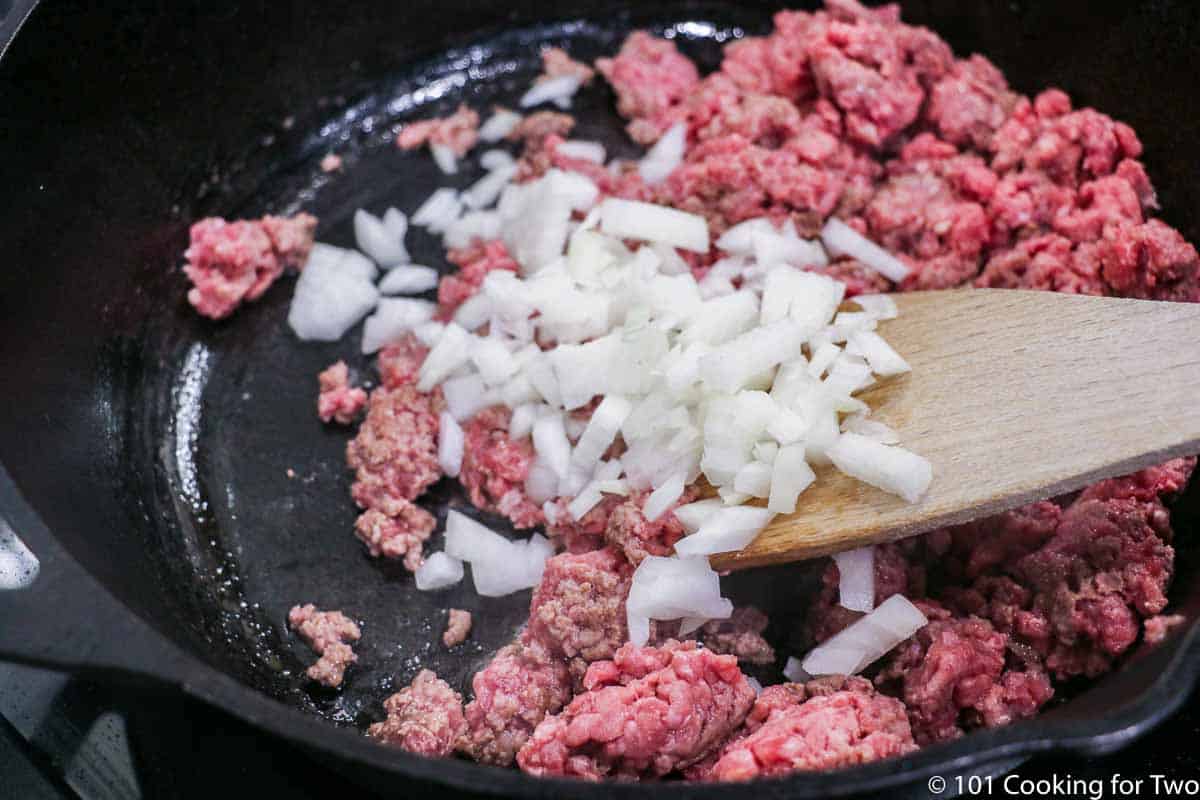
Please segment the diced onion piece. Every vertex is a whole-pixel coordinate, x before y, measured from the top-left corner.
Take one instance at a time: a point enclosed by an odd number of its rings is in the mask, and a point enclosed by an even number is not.
[[[872,372],[882,377],[898,375],[911,371],[911,367],[883,338],[873,331],[858,331],[849,337],[846,352],[855,355],[860,355],[867,360]]]
[[[647,496],[643,506],[643,514],[648,522],[652,522],[658,519],[682,496],[685,486],[685,475],[681,473],[675,473]]]
[[[706,253],[709,248],[709,235],[707,221],[701,216],[654,204],[609,197],[602,201],[600,208],[600,227],[602,232],[618,238],[641,240],[660,243],[699,253]]]
[[[588,422],[571,455],[571,467],[589,474],[595,469],[603,454],[613,442],[622,425],[633,409],[632,403],[622,395],[611,394],[606,396],[596,408]]]
[[[796,683],[805,683],[813,677],[805,671],[801,665],[801,661],[794,657],[789,657],[782,672],[784,676],[788,681]]]
[[[429,392],[455,370],[467,362],[470,352],[471,335],[459,325],[453,323],[446,325],[441,337],[423,362],[418,374],[418,391]]]
[[[518,366],[512,354],[499,339],[492,338],[477,338],[473,345],[470,358],[479,371],[484,383],[490,386],[501,384],[508,380],[516,371]]]
[[[301,340],[336,341],[351,327],[375,307],[379,299],[378,291],[372,282],[374,267],[368,262],[369,274],[358,263],[357,259],[368,260],[359,254],[355,259],[345,250],[341,256],[317,259],[311,258],[297,281],[288,315],[288,324]],[[330,248],[330,256],[336,256],[336,248]]]
[[[917,502],[926,492],[932,479],[932,467],[928,460],[903,448],[885,445],[858,434],[844,433],[825,453],[841,472],[882,490],[899,496],[911,503]]]
[[[725,506],[721,500],[713,498],[694,502],[680,506],[674,510],[675,516],[683,526],[686,532],[693,533],[697,531],[704,522]]]
[[[646,184],[653,185],[661,182],[681,164],[686,149],[687,125],[683,122],[677,122],[665,132],[638,163],[638,172]]]
[[[896,318],[900,313],[894,298],[886,294],[870,294],[868,295],[858,295],[850,299],[855,303],[866,313],[879,320],[888,320]]]
[[[737,473],[734,479],[734,491],[758,498],[767,498],[771,492],[772,474],[772,466],[758,461],[752,461],[741,468]]]
[[[749,330],[754,326],[759,314],[758,302],[754,293],[750,291],[738,291],[727,295],[705,301],[692,316],[681,332],[679,339],[684,344],[700,342],[713,345],[720,344]]]
[[[528,497],[535,503],[545,503],[556,497],[559,483],[559,477],[544,459],[537,458],[531,467],[525,483],[525,490]]]
[[[705,557],[671,558],[649,556],[643,559],[634,573],[626,603],[627,623],[630,641],[636,645],[643,645],[649,640],[649,620],[672,620],[690,617],[709,619],[726,619],[732,614],[733,606],[729,600],[721,597],[719,578]]]
[[[807,462],[804,444],[794,444],[780,448],[773,463],[771,483],[767,509],[774,513],[791,513],[795,511],[799,495],[816,480],[815,474]]]
[[[753,541],[775,514],[767,509],[749,506],[729,506],[719,510],[704,521],[697,531],[676,543],[675,552],[682,556],[708,555],[740,550]]]
[[[367,354],[375,352],[384,346],[399,339],[402,335],[432,320],[437,305],[429,301],[406,298],[383,298],[379,302],[375,311],[364,323],[362,342],[362,353]]]
[[[561,413],[546,414],[535,422],[532,431],[533,444],[538,455],[560,480],[568,475],[571,457],[571,446],[566,433],[563,416]]]
[[[804,330],[790,320],[783,320],[772,324],[755,328],[722,345],[700,360],[701,380],[714,391],[732,393],[746,387],[754,377],[799,355],[807,336]]]
[[[603,144],[594,141],[572,140],[566,140],[559,144],[555,152],[563,157],[592,162],[598,164],[604,164],[606,153]]]
[[[397,240],[403,242],[406,236],[408,228],[408,219],[406,215],[398,209],[394,207],[389,207],[385,212],[382,218],[382,222],[392,237]]]
[[[900,437],[894,430],[885,424],[858,414],[845,417],[842,423],[842,432],[859,434],[865,437],[886,445],[894,445],[900,443]]]
[[[483,141],[491,143],[502,140],[510,134],[522,120],[522,116],[510,110],[498,108],[479,128],[479,136]],[[491,168],[486,163],[484,168]]]
[[[436,552],[428,556],[414,574],[416,588],[421,591],[434,591],[454,585],[460,582],[464,575],[463,562],[443,552]]]
[[[454,417],[449,412],[443,411],[439,417],[438,457],[440,466],[444,474],[450,477],[457,477],[460,473],[464,450],[465,437],[462,429]]]
[[[762,694],[764,687],[762,686],[761,682],[752,676],[746,676],[746,680],[757,696]]]
[[[832,555],[839,572],[839,604],[848,610],[862,612],[870,612],[874,607],[875,593],[874,562],[875,549],[872,545]]]
[[[518,405],[514,408],[510,418],[509,435],[511,439],[520,439],[530,435],[532,431],[533,425],[537,418],[539,406],[532,403]]]
[[[903,596],[897,594],[890,597],[869,613],[809,652],[802,661],[802,669],[814,676],[841,674],[846,675],[856,674],[877,660],[926,625],[928,621],[921,611]]]
[[[357,209],[353,219],[356,242],[359,249],[381,266],[390,267],[409,261],[409,255],[404,245],[402,237],[396,237],[383,221],[363,209]]]
[[[544,538],[536,535],[527,541],[511,541],[459,512],[450,510],[447,517],[445,540],[445,554],[471,564],[473,580],[477,594],[487,597],[503,596],[536,585],[540,580],[545,560],[553,551],[546,546]]]
[[[435,143],[430,143],[430,151],[436,164],[443,173],[449,175],[457,174],[458,169],[458,161],[457,156],[453,149],[446,145]]]
[[[430,196],[417,210],[413,215],[411,219],[412,224],[426,228],[433,233],[440,233],[460,215],[462,208],[462,203],[457,191],[448,187],[443,187],[434,191]]]
[[[501,149],[491,149],[482,153],[479,159],[480,166],[485,170],[490,171],[498,170],[515,165],[516,161],[508,151]]]
[[[867,267],[881,274],[895,283],[899,283],[907,277],[910,271],[903,262],[860,234],[851,227],[835,217],[830,217],[820,235],[827,249],[833,254],[852,257]]]
[[[559,105],[570,100],[579,88],[581,84],[580,78],[573,75],[561,75],[536,82],[520,99],[518,104],[523,108],[529,108],[548,102],[554,102]]]
[[[391,269],[381,280],[378,285],[379,291],[385,295],[402,294],[416,294],[428,291],[437,287],[439,280],[439,274],[435,269],[425,266],[408,264]]]
[[[486,208],[494,204],[499,197],[505,186],[509,184],[516,173],[517,169],[515,164],[499,166],[486,174],[462,193],[462,200],[468,208],[476,210]]]
[[[808,373],[815,378],[820,378],[834,363],[842,353],[842,349],[832,342],[823,342],[813,353],[808,366]]]
[[[476,240],[485,241],[498,238],[501,233],[502,221],[498,213],[494,211],[472,211],[463,215],[446,226],[443,237],[443,243],[448,249],[466,247]]]
[[[498,398],[498,392],[486,389],[482,378],[476,372],[451,378],[441,383],[447,409],[454,419],[464,421],[496,402]]]

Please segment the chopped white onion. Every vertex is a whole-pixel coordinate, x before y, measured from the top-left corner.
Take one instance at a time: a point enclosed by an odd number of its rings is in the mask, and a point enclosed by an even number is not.
[[[720,595],[719,577],[705,557],[671,558],[649,556],[643,559],[634,573],[626,603],[627,623],[630,641],[636,645],[643,645],[649,640],[649,620],[673,620],[688,617],[701,617],[707,619],[727,619],[732,613],[732,603]]]
[[[660,486],[647,496],[643,506],[643,514],[648,521],[652,522],[658,519],[682,496],[685,486],[686,476],[682,473],[676,473],[663,482]]]
[[[888,320],[896,318],[899,312],[896,302],[890,295],[882,294],[871,294],[867,295],[858,295],[850,299],[867,313],[878,320]]]
[[[458,169],[458,160],[457,155],[451,147],[442,144],[430,143],[430,151],[436,164],[443,173],[449,175],[457,174]]]
[[[544,537],[536,535],[525,541],[511,541],[459,512],[450,510],[447,517],[445,540],[445,554],[470,563],[476,592],[481,596],[492,597],[502,596],[537,585],[540,580],[545,561],[554,551]]]
[[[806,459],[806,450],[804,444],[795,444],[780,448],[774,460],[769,498],[767,508],[774,513],[793,513],[796,509],[799,495],[816,480],[816,476]]]
[[[707,221],[701,216],[654,204],[610,197],[601,202],[600,209],[600,229],[605,233],[618,238],[656,242],[694,252],[705,253],[709,248],[709,234]]]
[[[489,207],[496,202],[505,186],[509,184],[516,173],[517,169],[516,164],[500,165],[489,172],[463,192],[462,199],[467,208],[478,210]]]
[[[845,418],[842,423],[842,432],[859,434],[865,437],[886,445],[894,445],[900,443],[900,437],[893,429],[882,423],[859,414],[855,414]]]
[[[409,261],[409,255],[404,245],[403,237],[397,237],[382,220],[363,209],[358,209],[355,214],[353,220],[356,241],[358,248],[382,267],[392,267]]]
[[[749,544],[767,524],[775,514],[767,509],[749,506],[728,506],[717,511],[706,519],[695,532],[676,543],[675,550],[680,556],[695,556],[737,551]]]
[[[911,503],[915,503],[925,494],[932,479],[932,467],[928,460],[900,447],[885,445],[858,434],[846,433],[840,436],[834,445],[827,450],[827,454],[837,468],[844,473],[887,492],[898,495]]]
[[[548,102],[554,102],[558,104],[569,101],[580,87],[581,82],[579,77],[572,75],[561,75],[536,82],[520,99],[518,104],[523,108],[529,108]]]
[[[460,582],[464,575],[463,562],[443,552],[435,552],[428,556],[414,574],[416,588],[421,591],[434,591],[454,585]]]
[[[507,137],[522,120],[522,115],[509,110],[497,108],[494,112],[479,128],[479,136],[483,141],[491,143],[499,141]],[[485,168],[491,168],[485,164]]]
[[[852,257],[867,267],[883,275],[890,280],[896,283],[903,281],[911,271],[903,262],[860,234],[851,227],[835,217],[830,217],[820,235],[827,249],[833,254]]]
[[[385,295],[402,294],[419,294],[436,288],[439,281],[439,274],[435,269],[425,266],[407,264],[392,269],[382,278],[378,285],[379,291]]]
[[[394,207],[389,207],[385,212],[382,218],[382,221],[389,234],[396,240],[403,242],[407,234],[408,226],[408,218],[403,212]]]
[[[463,459],[465,437],[462,429],[452,414],[444,411],[440,414],[439,421],[438,455],[439,463],[443,473],[450,477],[458,477]]]
[[[501,149],[491,149],[482,153],[479,159],[480,166],[487,171],[494,171],[515,165],[516,161],[508,151]]]
[[[669,128],[639,162],[638,167],[639,173],[646,184],[653,185],[661,182],[681,164],[686,149],[687,125],[683,122],[677,122]]]
[[[846,349],[847,353],[864,357],[873,372],[882,377],[898,375],[911,371],[911,366],[883,338],[873,331],[857,331],[849,337]]]
[[[494,390],[487,390],[481,377],[476,372],[447,379],[441,385],[449,414],[458,421],[465,421],[497,401],[498,393]]]
[[[540,418],[533,424],[532,435],[535,450],[538,455],[560,480],[567,477],[571,459],[571,446],[565,430],[563,414],[559,413],[551,413]]]
[[[804,670],[799,659],[789,656],[782,672],[785,678],[794,683],[805,683],[813,677]]]
[[[384,298],[379,301],[374,313],[366,319],[363,330],[362,351],[366,355],[375,352],[390,343],[397,340],[404,334],[432,320],[437,305],[429,301],[407,298]]]
[[[288,316],[289,325],[301,340],[336,341],[351,327],[375,307],[379,299],[379,293],[373,283],[374,266],[368,262],[365,270],[359,260],[368,260],[353,251],[340,251],[327,247],[317,258],[310,257],[296,284]]]
[[[928,622],[920,610],[904,597],[897,594],[890,597],[869,613],[809,652],[802,661],[802,668],[808,673],[815,676],[839,674],[844,675],[855,675],[914,634]]]
[[[462,208],[462,203],[457,191],[448,187],[443,187],[434,191],[430,196],[414,213],[411,218],[411,223],[418,226],[427,228],[430,232],[439,234],[461,214]]]
[[[461,366],[467,362],[470,352],[471,335],[459,325],[453,323],[446,325],[441,337],[425,359],[418,373],[418,390],[424,392],[428,392]]]
[[[874,608],[875,593],[874,564],[875,549],[872,545],[832,555],[839,572],[839,604],[850,611],[869,612]]]

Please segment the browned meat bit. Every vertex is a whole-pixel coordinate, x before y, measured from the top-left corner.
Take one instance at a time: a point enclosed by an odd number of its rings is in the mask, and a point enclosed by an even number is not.
[[[528,637],[523,638],[501,649],[487,666],[473,677],[474,698],[465,708],[468,730],[460,740],[458,749],[478,761],[499,766],[510,765],[537,725],[549,714],[557,712],[571,698],[571,681],[566,665],[550,654],[545,647]]]
[[[349,425],[367,403],[367,394],[363,389],[350,386],[348,368],[344,361],[338,361],[323,371],[318,376],[319,387],[318,406],[318,416],[324,423],[335,419],[339,424]]]
[[[560,715],[546,717],[519,753],[518,765],[533,775],[566,775],[596,780],[606,777],[641,779],[660,777],[701,760],[739,726],[755,700],[754,692],[737,666],[736,658],[697,648],[695,642],[669,642],[661,648],[626,645],[620,648],[612,661],[598,661],[590,667],[584,680],[585,692],[577,696]]]
[[[333,153],[325,155],[320,163],[320,169],[326,173],[331,173],[340,169],[343,165],[343,161],[341,157]]]
[[[410,686],[387,698],[384,703],[387,720],[369,726],[368,734],[382,743],[399,747],[413,753],[426,756],[447,756],[453,751],[455,742],[466,730],[461,696],[429,670],[421,670]]]
[[[735,655],[740,663],[770,664],[775,662],[775,651],[762,635],[769,622],[768,616],[754,606],[746,606],[735,609],[728,620],[713,620],[702,626],[697,637],[708,648],[718,653]]]
[[[654,521],[647,520],[642,510],[648,493],[637,493],[615,507],[607,521],[604,532],[604,539],[611,545],[621,550],[627,560],[636,567],[647,555],[666,556],[672,554],[675,543],[683,538],[685,531],[673,513],[676,507],[692,502],[699,495],[695,487],[688,487],[678,501]]]
[[[469,635],[472,625],[472,616],[470,612],[458,609],[449,609],[447,627],[443,634],[442,640],[444,645],[449,648],[453,647],[465,641]]]
[[[627,638],[625,602],[632,578],[632,567],[613,548],[604,549],[577,555],[564,553],[548,559],[542,579],[532,598],[527,633],[555,655],[569,660],[574,676],[581,679],[588,663],[612,657]]]
[[[310,679],[329,687],[337,687],[341,685],[346,667],[356,662],[357,658],[348,642],[357,641],[361,635],[360,628],[340,611],[320,612],[312,603],[301,606],[295,606],[289,611],[288,622],[320,657],[316,663],[309,667],[306,673]]]
[[[1054,695],[1049,679],[1035,656],[1025,665],[1010,655],[1007,636],[994,628],[989,621],[975,617],[952,618],[949,612],[929,600],[919,605],[932,621],[891,654],[876,680],[881,687],[897,691],[904,700],[916,740],[923,744],[957,738],[965,728],[1001,726],[1022,718],[1032,717]]]
[[[543,74],[536,80],[540,82],[553,78],[565,76],[571,76],[577,78],[581,85],[589,83],[594,76],[595,72],[592,68],[580,62],[573,60],[562,48],[548,48],[541,53],[543,68]]]
[[[405,150],[415,149],[427,143],[431,145],[439,145],[447,147],[458,157],[462,157],[476,144],[478,137],[479,114],[464,104],[459,107],[454,114],[443,118],[436,118],[407,124],[401,130],[396,141],[398,147]]]
[[[427,540],[436,526],[436,521],[430,513],[406,500],[398,500],[395,509],[397,513],[391,517],[375,509],[369,509],[359,516],[355,524],[355,535],[366,545],[371,556],[394,559],[402,558],[405,567],[411,572],[421,567],[423,542]]]
[[[803,688],[771,687],[764,691],[750,714],[756,718],[753,726],[747,721],[747,735],[735,738],[725,747],[709,773],[698,778],[718,781],[741,780],[784,774],[798,770],[826,770],[855,765],[909,753],[917,749],[903,706],[898,700],[872,692],[866,681],[850,679],[844,689],[812,693],[806,701]]]
[[[1144,631],[1143,638],[1148,645],[1159,645],[1164,639],[1174,631],[1180,628],[1187,622],[1187,618],[1179,613],[1171,615],[1159,615],[1146,619],[1143,624]]]

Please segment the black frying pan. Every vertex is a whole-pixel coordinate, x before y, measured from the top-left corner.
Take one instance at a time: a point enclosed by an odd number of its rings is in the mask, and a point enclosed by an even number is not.
[[[28,591],[0,592],[0,658],[93,672],[193,695],[314,752],[361,780],[402,794],[432,785],[521,796],[700,794],[695,786],[590,785],[544,781],[459,761],[430,761],[378,746],[361,735],[386,696],[426,665],[459,686],[526,618],[527,593],[484,604],[464,585],[443,594],[418,594],[406,572],[367,558],[350,533],[354,515],[341,455],[348,433],[322,427],[314,414],[315,374],[338,356],[367,371],[354,337],[333,345],[299,344],[284,327],[290,281],[224,323],[201,321],[186,304],[179,263],[189,221],[205,215],[248,216],[306,208],[321,217],[320,239],[348,244],[350,214],[358,206],[413,208],[442,179],[426,156],[397,154],[387,131],[397,120],[446,112],[464,98],[477,107],[516,96],[536,73],[537,45],[552,41],[587,59],[613,50],[632,26],[668,31],[702,64],[714,66],[723,37],[766,29],[773,3],[618,5],[584,0],[556,9],[528,1],[128,3],[112,11],[65,0],[35,9],[0,64],[0,347],[5,409],[0,419],[0,515],[41,559],[40,576]],[[1132,3],[918,0],[905,4],[906,18],[935,27],[962,54],[976,49],[992,57],[1023,92],[1054,84],[1134,125],[1142,136],[1167,220],[1197,240],[1200,88],[1194,78],[1200,15],[1189,0]],[[987,770],[1042,750],[1106,753],[1144,732],[1182,703],[1200,671],[1196,626],[1157,649],[1133,654],[1117,671],[1034,720],[834,775],[806,775],[723,791],[732,795],[829,796],[865,791],[885,792],[934,774]],[[284,632],[285,609],[304,600],[345,610],[365,623],[359,661],[340,694],[313,691],[301,678],[311,654]],[[795,614],[815,579],[811,567],[795,566],[731,580],[736,596],[773,609],[771,635],[784,653],[797,641]],[[1199,619],[1200,491],[1193,489],[1175,506],[1179,573],[1172,595],[1174,609]],[[604,138],[616,153],[634,152],[622,138],[605,89],[595,89],[578,104],[582,138]],[[450,654],[437,642],[447,605],[472,609],[478,621],[470,644]],[[0,1],[0,42],[12,34],[34,3]],[[316,164],[332,148],[347,156],[347,174],[328,182]],[[416,260],[444,265],[436,241],[410,236]],[[438,486],[430,505],[441,513],[464,500],[452,487]]]

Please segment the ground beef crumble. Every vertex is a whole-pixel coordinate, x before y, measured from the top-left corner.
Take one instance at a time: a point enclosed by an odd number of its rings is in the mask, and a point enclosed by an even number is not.
[[[713,750],[741,723],[754,701],[754,692],[738,668],[736,658],[696,647],[695,643],[670,642],[660,648],[625,645],[615,653],[613,660],[595,662],[584,677],[584,690],[561,713],[545,718],[518,754],[518,764],[524,771],[537,775],[567,775],[595,780],[605,777],[644,778],[662,776],[691,765]]]
[[[305,212],[291,217],[265,216],[259,220],[238,220],[230,222],[217,217],[203,219],[191,225],[189,246],[184,255],[187,262],[183,270],[194,286],[187,295],[190,304],[202,315],[215,319],[227,317],[243,302],[257,300],[286,269],[301,269],[306,261],[314,240],[317,219]]]
[[[472,625],[472,616],[470,612],[464,610],[451,608],[448,612],[447,626],[442,637],[443,644],[449,649],[465,641],[469,635]]]
[[[461,696],[430,670],[422,670],[408,687],[388,697],[384,702],[387,719],[369,726],[368,735],[379,741],[423,756],[446,756],[453,752],[456,742],[467,731]]]
[[[461,157],[474,147],[478,140],[479,114],[463,104],[454,113],[446,117],[426,120],[406,124],[397,136],[396,143],[399,148],[405,150],[415,149],[427,144],[448,147],[457,157]]]
[[[319,418],[324,422],[336,421],[340,424],[347,425],[352,423],[367,402],[367,394],[363,389],[349,386],[349,370],[344,361],[338,361],[318,375],[319,392],[317,405]]]
[[[529,438],[513,439],[508,432],[511,411],[505,406],[494,406],[475,415],[463,426],[465,445],[459,480],[466,489],[471,502],[479,509],[498,513],[506,517],[519,529],[534,527],[545,522],[541,508],[526,496],[524,486],[534,459],[533,445]]]
[[[312,604],[294,606],[288,613],[288,625],[299,634],[319,657],[318,661],[308,668],[306,674],[310,679],[328,687],[335,688],[341,685],[347,667],[358,660],[349,643],[358,640],[361,636],[359,626],[339,611],[320,611]]]

